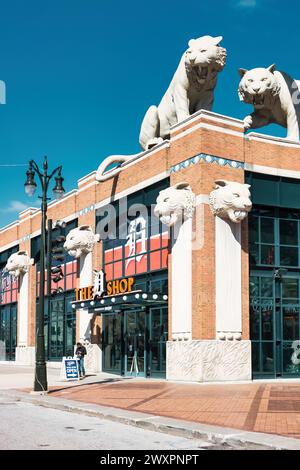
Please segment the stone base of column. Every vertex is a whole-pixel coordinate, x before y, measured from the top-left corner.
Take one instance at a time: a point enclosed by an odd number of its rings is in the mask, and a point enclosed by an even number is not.
[[[241,340],[242,341],[200,340],[192,340],[188,341],[167,341],[167,380],[173,380],[199,382],[232,381],[240,381],[251,380],[252,376],[251,365],[251,341]]]
[[[99,345],[97,344],[93,344],[86,342],[85,340],[84,345],[86,347],[87,353],[84,360],[86,373],[87,372],[94,373],[102,372],[102,351]]]
[[[15,363],[18,365],[24,365],[33,366],[35,363],[35,347],[22,346],[18,346],[17,348],[16,346],[16,356]]]

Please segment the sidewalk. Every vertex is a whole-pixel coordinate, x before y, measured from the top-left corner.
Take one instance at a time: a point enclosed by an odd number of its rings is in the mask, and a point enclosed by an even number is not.
[[[89,385],[81,385],[70,388],[53,388],[50,392],[52,396],[89,403],[145,413],[199,423],[234,428],[246,431],[269,433],[300,439],[300,383],[287,384],[261,383],[237,384],[186,384],[172,383],[164,381],[134,379],[130,380],[123,380],[113,383],[96,383]]]
[[[19,399],[39,400],[39,404],[46,406],[62,406],[70,411],[96,414],[107,419],[130,420],[138,426],[156,426],[159,422],[164,428],[164,432],[173,428],[175,423],[176,431],[200,434],[205,433],[215,439],[226,439],[233,436],[258,443],[264,441],[266,434],[273,436],[267,438],[282,449],[282,442],[294,446],[285,448],[300,448],[300,382],[255,382],[240,384],[203,384],[177,383],[158,380],[123,378],[109,374],[99,374],[89,377],[79,382],[59,382],[59,371],[48,370],[49,386],[49,395],[42,397],[33,396],[28,393],[31,389],[24,381],[25,373],[0,366],[0,389],[18,388],[23,390],[17,391],[7,390],[7,394],[18,393]],[[14,375],[19,376],[18,385],[10,378]],[[33,369],[26,377],[32,376]],[[10,377],[8,383],[1,385]],[[8,372],[5,377],[2,372]]]

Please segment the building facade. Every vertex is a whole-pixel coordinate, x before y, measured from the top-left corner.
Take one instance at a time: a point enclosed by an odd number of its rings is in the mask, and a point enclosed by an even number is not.
[[[52,364],[59,363],[63,356],[72,354],[75,341],[85,341],[88,352],[86,363],[88,370],[109,372],[122,375],[197,381],[249,380],[253,378],[300,377],[300,337],[299,314],[300,282],[300,143],[251,132],[245,135],[242,121],[207,111],[199,111],[172,128],[170,139],[124,162],[118,171],[111,170],[104,181],[96,181],[96,171],[80,179],[76,188],[61,199],[49,204],[48,217],[66,221],[66,234],[70,233],[71,245],[83,246],[82,235],[88,230],[97,236],[87,249],[74,253],[69,246],[62,264],[64,276],[60,283],[60,292],[47,299],[45,317],[45,337],[47,358]],[[13,361],[19,364],[34,364],[36,306],[38,302],[39,264],[40,209],[30,208],[20,213],[19,220],[0,230],[1,292],[0,319],[0,360]],[[169,204],[171,215],[179,213],[183,204],[181,194],[188,197],[193,194],[193,210],[178,223],[173,224],[155,211],[159,196],[163,204]],[[10,255],[25,251],[33,261],[26,272],[15,277],[3,271]],[[230,194],[230,203],[226,210],[243,220],[238,223],[225,217],[215,192],[216,188],[226,187]],[[237,189],[249,184],[252,204],[241,218],[243,208],[238,206],[241,195]]]

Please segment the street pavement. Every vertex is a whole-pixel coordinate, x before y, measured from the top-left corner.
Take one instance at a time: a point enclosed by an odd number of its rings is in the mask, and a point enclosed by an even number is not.
[[[103,450],[123,450],[133,449],[137,450],[186,449],[200,450],[211,446],[213,444],[199,440],[194,440],[146,430],[119,423],[106,420],[38,406],[32,404],[0,397],[0,418],[1,422],[0,433],[0,450]]]

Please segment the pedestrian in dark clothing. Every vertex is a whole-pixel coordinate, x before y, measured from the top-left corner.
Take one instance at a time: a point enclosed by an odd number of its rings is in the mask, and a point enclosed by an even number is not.
[[[75,354],[79,360],[79,364],[78,362],[79,367],[79,371],[80,377],[85,377],[84,358],[84,357],[87,353],[85,346],[82,343],[78,342],[76,346],[77,346],[75,353]]]

